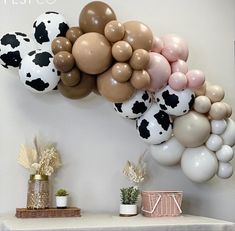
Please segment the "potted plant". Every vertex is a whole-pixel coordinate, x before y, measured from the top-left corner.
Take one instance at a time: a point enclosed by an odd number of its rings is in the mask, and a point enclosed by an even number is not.
[[[120,216],[133,216],[137,215],[137,204],[139,193],[140,193],[138,188],[133,186],[132,187],[126,188],[122,188],[121,191],[121,197],[120,212]]]
[[[64,189],[59,189],[56,193],[56,207],[60,209],[68,208],[67,207],[68,201],[68,197],[69,193]]]

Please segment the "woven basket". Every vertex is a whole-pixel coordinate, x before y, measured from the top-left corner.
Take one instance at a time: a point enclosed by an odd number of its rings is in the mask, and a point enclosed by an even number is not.
[[[183,192],[179,191],[144,191],[140,194],[142,194],[142,207],[141,209],[144,216],[149,217],[172,216],[177,216],[181,214],[182,213],[181,206],[183,194]]]

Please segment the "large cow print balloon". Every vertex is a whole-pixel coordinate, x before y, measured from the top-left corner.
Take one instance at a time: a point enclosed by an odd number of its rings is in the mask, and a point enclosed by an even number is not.
[[[25,55],[29,52],[33,50],[34,50],[34,45],[31,40],[26,34],[19,32],[11,32],[13,33],[8,33],[2,36],[0,40],[0,63],[4,68],[11,69],[16,69],[19,67],[22,60]]]
[[[59,75],[61,74],[56,70],[56,69],[53,63],[53,56],[48,51],[38,50],[37,51],[33,51],[31,52],[26,56],[23,58],[21,66],[19,72],[21,82],[30,90],[33,92],[38,93],[43,93],[48,92],[54,89],[57,85],[60,79]]]

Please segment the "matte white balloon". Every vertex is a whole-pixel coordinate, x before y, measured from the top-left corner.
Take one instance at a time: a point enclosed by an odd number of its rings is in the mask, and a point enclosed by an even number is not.
[[[227,145],[223,145],[216,153],[217,159],[222,162],[228,162],[232,160],[234,156],[234,152],[232,148],[231,147]]]
[[[218,169],[218,162],[216,157],[214,153],[209,150],[204,146],[199,146],[201,147],[193,148],[187,148],[184,152],[181,161],[181,166],[184,173],[189,179],[195,182],[200,183],[205,182],[209,180],[214,177]]]
[[[218,173],[217,171],[217,176],[223,179],[225,179],[230,178],[233,174],[233,167],[230,163],[226,163],[220,162],[219,164]]]
[[[178,164],[180,162],[183,152],[185,149],[185,147],[174,137],[172,137],[172,138],[165,142],[161,144],[157,145],[151,145],[150,148],[150,152],[156,161],[160,164],[166,166],[170,166]]]
[[[227,122],[224,120],[213,120],[211,121],[211,125],[212,133],[215,134],[220,135],[226,130],[227,126]]]
[[[223,141],[221,137],[217,135],[213,134],[211,134],[206,143],[206,147],[210,150],[213,151],[217,151],[222,147],[223,143]]]
[[[229,119],[231,118],[227,119],[227,127],[225,131],[221,136],[223,138],[224,142],[224,144],[231,146],[231,147],[235,145],[235,122],[231,119]]]

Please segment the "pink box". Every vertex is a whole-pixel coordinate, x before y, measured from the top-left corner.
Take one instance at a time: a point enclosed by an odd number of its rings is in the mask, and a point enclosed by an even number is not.
[[[182,191],[144,191],[141,193],[142,197],[142,205],[141,210],[143,215],[147,217],[151,217],[170,216],[177,216],[181,214],[182,213],[181,206],[182,201],[183,193]]]

